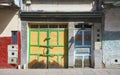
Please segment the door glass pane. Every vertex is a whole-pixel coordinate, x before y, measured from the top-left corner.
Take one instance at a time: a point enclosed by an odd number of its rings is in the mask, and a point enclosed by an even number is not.
[[[58,28],[58,25],[49,25],[49,28]]]
[[[30,44],[33,45],[38,45],[38,32],[37,31],[33,31],[31,32],[30,33]]]
[[[31,25],[30,28],[38,28],[38,25]]]
[[[66,40],[67,42],[67,31],[60,31],[59,34],[59,45],[66,45],[67,44]]]
[[[48,25],[40,25],[40,28],[48,28]]]
[[[79,25],[75,25],[75,28],[82,28],[82,24],[77,24]]]
[[[87,45],[91,45],[91,31],[85,31],[84,34],[84,44]]]
[[[67,25],[59,25],[59,28],[67,28]]]
[[[76,31],[75,38],[75,46],[80,45],[82,45],[82,31],[78,31],[77,33]]]
[[[58,36],[57,31],[51,31],[50,34],[50,45],[57,45],[58,38],[56,37]]]
[[[47,31],[41,31],[40,34],[40,42],[39,40],[40,44],[41,45],[47,45],[47,39],[48,41],[47,36]],[[41,35],[42,35],[42,36],[41,37]]]
[[[90,52],[90,48],[76,48],[75,50],[75,54],[89,54]]]

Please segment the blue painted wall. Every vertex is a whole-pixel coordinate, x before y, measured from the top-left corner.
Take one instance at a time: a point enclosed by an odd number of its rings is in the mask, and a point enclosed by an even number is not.
[[[111,63],[112,58],[116,56],[120,56],[120,31],[104,31],[103,34],[103,41],[102,42],[103,46],[102,44],[103,49],[102,47],[103,51],[103,61],[106,65],[110,65]]]

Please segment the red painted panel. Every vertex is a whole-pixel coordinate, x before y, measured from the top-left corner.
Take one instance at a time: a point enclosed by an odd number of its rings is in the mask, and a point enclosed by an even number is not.
[[[12,37],[0,37],[0,68],[18,68],[16,67],[20,64],[21,52],[21,37],[20,39],[21,35],[20,37],[20,32],[18,32],[18,64],[16,65],[8,64],[8,47],[7,49],[8,45],[12,44]]]
[[[18,33],[18,66],[20,64],[21,60],[21,36],[19,31]]]

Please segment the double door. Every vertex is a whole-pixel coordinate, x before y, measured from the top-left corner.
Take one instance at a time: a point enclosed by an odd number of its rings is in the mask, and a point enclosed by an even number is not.
[[[67,67],[68,57],[68,46],[67,41],[68,43],[67,39],[68,35],[67,34],[67,30],[65,29],[30,29],[29,32],[29,68],[65,68]]]
[[[90,67],[91,65],[91,59],[92,45],[92,31],[89,29],[79,30],[81,29],[76,29],[74,33],[75,33],[75,67],[79,67],[83,68],[86,67]]]

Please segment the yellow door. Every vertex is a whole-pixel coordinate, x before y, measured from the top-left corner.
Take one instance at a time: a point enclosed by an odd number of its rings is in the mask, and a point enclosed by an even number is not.
[[[67,46],[68,48],[67,43],[67,30],[50,30],[50,40],[47,42],[49,42],[50,50],[49,54],[50,54],[49,60],[49,64],[48,67],[51,68],[66,68],[67,66],[67,55],[68,57],[67,53],[68,53],[67,49],[68,51]]]
[[[30,45],[29,50],[29,68],[47,68],[47,57],[46,56],[47,52],[47,48],[45,46],[47,46],[47,41],[45,40],[47,36],[47,31],[41,31],[41,32],[37,30],[30,30],[30,35],[29,33],[30,37],[29,40],[30,38],[29,42],[30,40],[29,47]],[[44,46],[44,47],[42,46],[43,44]]]
[[[67,33],[67,30],[65,29],[61,30],[57,29],[56,30],[48,29],[44,30],[46,29],[30,29],[29,32],[29,66],[28,64],[29,68],[67,68],[68,54],[68,46],[67,35],[68,37]]]

